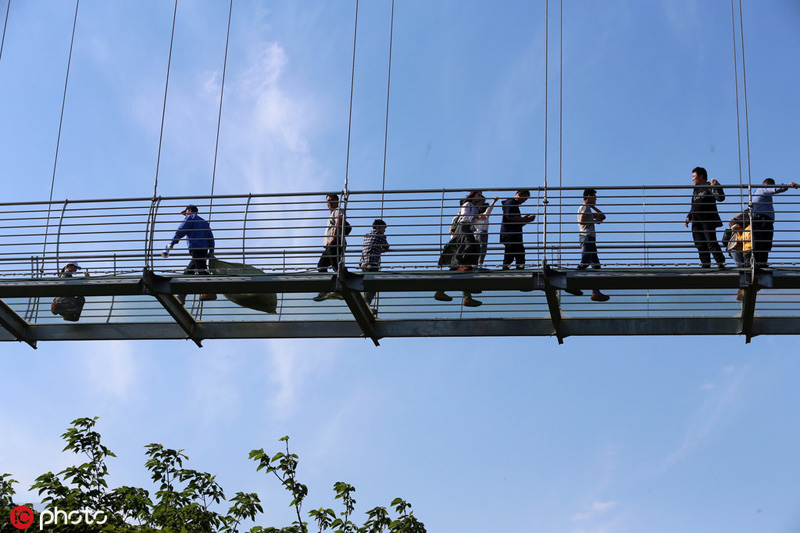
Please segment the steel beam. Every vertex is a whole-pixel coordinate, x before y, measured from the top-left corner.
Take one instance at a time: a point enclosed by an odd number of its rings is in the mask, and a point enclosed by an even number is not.
[[[170,279],[155,274],[149,270],[145,270],[141,279],[145,292],[154,296],[186,334],[198,347],[202,347],[202,328],[184,306],[170,291]]]
[[[562,333],[566,336],[613,336],[736,335],[740,333],[741,320],[737,317],[615,318],[564,318],[561,322]],[[382,320],[376,321],[374,333],[380,338],[425,337],[477,337],[554,336],[551,318],[519,319],[496,319]],[[354,321],[298,321],[264,322],[211,322],[202,324],[203,339],[329,338],[363,338],[363,332]],[[175,322],[152,322],[148,323],[87,323],[40,325],[31,324],[29,336],[41,342],[49,341],[120,340],[186,340],[186,332]],[[800,335],[800,317],[757,317],[753,319],[752,335]],[[0,329],[0,341],[17,341],[16,337],[8,331]]]
[[[549,282],[558,289],[572,288],[583,289],[642,289],[660,290],[683,289],[738,289],[741,272],[732,268],[725,271],[693,269],[649,269],[573,271],[547,269]],[[439,290],[495,291],[544,290],[544,284],[538,281],[544,271],[538,270],[486,271],[459,272],[431,270],[363,273],[363,289],[378,292],[432,292]],[[253,276],[180,276],[166,277],[170,292],[177,294],[228,293],[310,293],[333,290],[336,284],[335,275],[314,273],[268,274]],[[109,277],[21,280],[0,279],[0,298],[26,298],[31,297],[133,295],[142,294],[142,282],[139,276]],[[763,272],[758,283],[776,289],[800,289],[800,270],[783,269]],[[765,285],[768,273],[771,285]]]
[[[37,349],[35,337],[31,336],[30,325],[15,312],[4,302],[0,299],[0,325],[14,337],[18,341],[25,342],[33,348]]]
[[[544,275],[539,278],[543,282],[544,290],[552,324],[557,339],[559,344],[563,344],[564,335],[561,326],[562,322],[562,318],[560,306],[559,296],[551,278],[558,278],[556,282],[565,284],[562,288],[566,288],[566,279],[549,268],[545,268]]]
[[[378,338],[374,332],[375,318],[361,291],[363,288],[363,276],[350,272],[344,268],[340,268],[340,272],[337,279],[341,287],[341,291],[345,301],[364,335],[372,340],[375,346],[379,346]]]

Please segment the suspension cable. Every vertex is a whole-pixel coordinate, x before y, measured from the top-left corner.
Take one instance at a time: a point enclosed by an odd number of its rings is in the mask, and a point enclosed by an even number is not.
[[[394,14],[395,0],[392,0],[390,27],[389,52],[388,63],[387,88],[385,126],[384,144],[383,165],[382,185],[380,218],[383,218],[384,212],[384,203],[386,176],[387,148],[388,148],[388,132],[389,110],[390,98],[391,76],[393,37]]]
[[[747,163],[748,185],[752,187],[751,175],[750,152],[749,125],[749,119],[747,97],[746,68],[744,41],[743,25],[742,2],[739,0],[739,19],[740,35],[742,55],[742,73],[744,98],[745,120],[746,149],[747,153]]]
[[[346,156],[346,166],[344,186],[344,192],[347,193],[349,189],[349,165],[351,140],[352,118],[353,106],[354,80],[356,57],[357,29],[358,25],[358,20],[359,0],[356,0],[353,47],[351,74],[351,82],[349,108],[348,126]]]
[[[226,73],[231,21],[233,0],[230,0],[225,49],[224,56],[219,105],[218,120],[217,124],[215,149],[212,175],[208,217],[209,223],[211,219],[213,204],[213,198],[215,186],[215,179],[217,166],[220,131],[223,102],[224,88]]]
[[[559,162],[559,221],[558,232],[559,242],[558,261],[559,267],[561,263],[562,235],[562,213],[563,209],[562,190],[563,148],[563,0],[559,0],[559,5],[560,9],[559,20],[560,25],[559,32],[559,36],[560,40],[559,45],[559,143],[558,141],[559,152],[558,156]]]
[[[542,262],[544,267],[547,262],[547,210],[548,198],[547,194],[548,176],[548,93],[549,49],[549,0],[545,0],[545,95],[544,132],[544,188],[543,209],[543,248],[544,252]]]
[[[0,60],[2,57],[2,53],[4,45],[4,41],[6,33],[7,24],[9,15],[10,7],[11,0],[8,0],[7,5],[7,9],[6,13],[2,36],[2,40],[0,40]]]
[[[157,189],[160,166],[160,162],[164,128],[166,107],[171,63],[171,59],[173,48],[178,0],[175,0],[169,51],[163,104],[158,148],[157,159],[157,163],[154,182],[153,198],[157,197]]]
[[[59,123],[55,153],[53,170],[49,197],[47,221],[44,238],[43,251],[43,259],[46,253],[49,230],[49,221],[51,212],[57,166],[63,122],[67,90],[73,49],[79,5],[79,0],[76,0],[76,6],[74,15],[72,32],[65,79]],[[44,258],[41,264],[42,271],[44,268]]]
[[[739,181],[740,191],[743,187],[742,156],[740,117],[739,101],[738,64],[735,25],[735,17],[734,0],[731,0],[732,39],[733,43],[734,76],[735,86],[736,121],[737,129],[737,139],[738,161]],[[741,211],[744,211],[744,198],[740,194],[740,205]]]

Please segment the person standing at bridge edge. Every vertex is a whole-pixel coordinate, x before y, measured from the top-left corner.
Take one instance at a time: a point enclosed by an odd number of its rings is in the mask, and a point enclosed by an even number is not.
[[[361,260],[360,265],[363,272],[375,272],[380,271],[381,259],[381,255],[389,251],[389,245],[385,234],[387,223],[381,219],[374,219],[371,230],[364,235]],[[371,306],[376,293],[368,290],[364,295],[367,304]],[[373,307],[373,314],[377,310]]]
[[[340,262],[344,253],[345,237],[349,232],[350,226],[346,221],[339,207],[339,198],[337,194],[328,194],[326,197],[326,204],[329,211],[329,216],[326,225],[324,240],[324,249],[317,266],[318,271],[324,273],[330,267],[336,272],[338,272]],[[320,302],[331,297],[341,299],[342,297],[340,293],[331,293],[323,291],[313,298],[314,301]]]
[[[214,254],[215,242],[209,223],[198,215],[198,207],[190,204],[180,213],[186,217],[176,231],[171,242],[166,247],[161,256],[167,258],[171,250],[182,238],[186,238],[188,250],[192,258],[184,271],[184,275],[210,275],[207,265],[208,258]],[[206,293],[200,296],[201,301],[217,300],[217,294]],[[181,304],[185,304],[186,295],[176,295]]]
[[[691,201],[691,208],[685,220],[685,226],[688,227],[690,222],[692,223],[692,234],[694,243],[698,251],[702,268],[710,268],[712,253],[719,269],[725,269],[725,259],[716,236],[716,229],[722,226],[716,203],[725,201],[724,192],[720,184],[716,179],[712,179],[709,185],[707,171],[702,167],[695,167],[692,172],[692,180],[695,186]]]
[[[772,248],[773,242],[775,214],[772,195],[785,192],[791,187],[797,189],[799,184],[792,182],[787,186],[775,186],[775,181],[771,178],[766,178],[760,187],[753,193],[751,234],[752,238],[752,247],[755,266],[761,268],[767,267],[768,255]]]
[[[583,270],[588,268],[597,269],[601,268],[596,245],[596,224],[602,223],[606,218],[605,214],[596,206],[596,189],[585,189],[583,193],[583,204],[578,208],[579,235],[579,239],[581,247],[581,261],[577,268],[579,270]],[[611,298],[604,294],[598,289],[594,289],[590,298],[593,301],[603,302],[607,301]]]
[[[523,269],[525,265],[525,249],[523,239],[523,226],[535,220],[535,214],[521,215],[519,206],[530,198],[530,192],[526,190],[519,190],[514,197],[502,201],[502,218],[499,241],[504,245],[503,271],[509,269],[512,263],[516,263],[516,269]]]

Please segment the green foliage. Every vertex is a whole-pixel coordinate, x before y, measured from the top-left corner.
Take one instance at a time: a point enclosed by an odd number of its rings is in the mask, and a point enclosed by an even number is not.
[[[106,458],[117,456],[101,443],[101,436],[95,429],[98,417],[75,419],[62,437],[67,443],[64,449],[85,458],[85,462],[64,469],[56,474],[48,472],[39,476],[31,487],[41,496],[44,510],[79,511],[86,509],[103,512],[108,519],[103,525],[91,524],[45,526],[43,531],[102,533],[190,533],[198,532],[238,533],[244,521],[256,521],[264,511],[257,493],[237,492],[229,501],[213,475],[184,467],[189,458],[182,450],[170,449],[155,443],[145,446],[147,459],[145,465],[157,487],[153,499],[146,489],[124,486],[108,490]],[[249,533],[309,533],[309,522],[313,522],[318,532],[348,533],[425,533],[425,527],[410,511],[411,505],[398,497],[390,503],[396,517],[385,507],[376,507],[366,512],[367,519],[361,527],[352,521],[356,503],[353,486],[343,482],[334,483],[335,500],[340,500],[342,508],[338,513],[329,507],[308,511],[308,522],[302,519],[302,505],[308,494],[308,487],[297,480],[299,457],[289,451],[289,436],[279,439],[285,449],[271,456],[262,449],[250,451],[249,458],[257,463],[257,470],[276,477],[289,494],[297,518],[291,524],[281,528],[261,526],[252,526]],[[0,511],[7,518],[10,510],[16,506],[14,484],[19,483],[6,473],[0,475]],[[0,522],[0,531],[11,525],[3,518]],[[231,504],[226,513],[221,512],[225,503]]]

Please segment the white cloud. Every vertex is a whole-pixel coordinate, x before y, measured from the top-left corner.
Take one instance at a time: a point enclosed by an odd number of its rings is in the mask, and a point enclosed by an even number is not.
[[[88,344],[82,359],[85,375],[91,389],[100,395],[118,400],[126,399],[136,387],[139,372],[139,368],[133,353],[134,347],[132,343],[124,342],[109,342],[97,344]]]
[[[298,407],[299,399],[309,382],[313,379],[327,372],[332,366],[335,355],[338,351],[330,343],[326,345],[325,353],[320,353],[318,342],[310,342],[298,341],[290,343],[270,340],[266,343],[270,353],[267,362],[267,373],[270,380],[275,386],[274,391],[269,400],[272,416],[279,420],[285,420],[291,416]]]
[[[600,515],[614,508],[619,504],[615,501],[595,501],[584,511],[573,515],[571,519],[573,522],[580,521],[587,521]]]
[[[248,69],[232,79],[224,101],[220,153],[231,167],[229,173],[236,176],[237,183],[243,183],[253,192],[269,192],[279,188],[285,189],[288,179],[295,190],[319,182],[310,148],[310,137],[315,128],[316,107],[312,99],[297,88],[291,89],[286,70],[290,60],[282,46],[274,43],[257,43]]]

